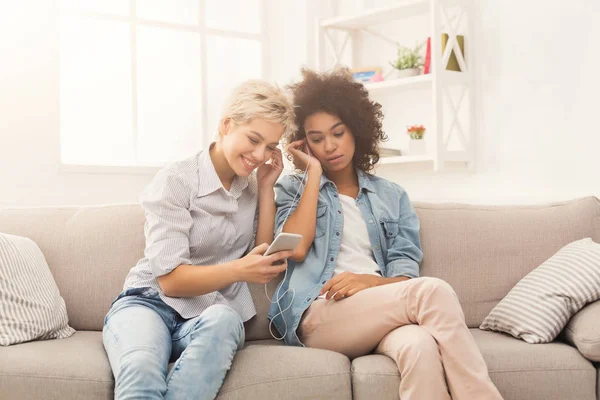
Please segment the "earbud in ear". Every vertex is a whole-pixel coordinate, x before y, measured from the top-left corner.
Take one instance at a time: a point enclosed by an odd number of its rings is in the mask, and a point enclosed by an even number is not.
[[[308,146],[308,142],[306,142],[305,147],[306,145],[307,154],[310,156],[312,156],[312,154],[309,144]]]

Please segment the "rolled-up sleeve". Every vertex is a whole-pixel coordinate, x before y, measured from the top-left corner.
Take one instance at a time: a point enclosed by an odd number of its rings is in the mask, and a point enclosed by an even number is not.
[[[281,233],[282,229],[287,217],[292,214],[297,207],[301,194],[302,193],[297,193],[301,182],[301,177],[294,175],[285,175],[279,179],[274,188],[275,194],[275,202],[277,209],[275,219],[275,234]]]
[[[146,241],[145,256],[149,261],[153,275],[157,277],[168,274],[178,266],[184,264],[191,264],[189,238],[190,230],[193,224],[193,220],[189,210],[191,189],[183,178],[165,170],[158,173],[152,182],[144,191],[140,197],[140,203],[144,210],[146,219],[145,228]]]
[[[387,252],[387,264],[386,266],[388,277],[406,276],[413,278],[419,277],[419,266],[423,257],[419,233],[420,225],[418,217],[407,194],[402,190],[400,201],[400,216],[398,222],[398,232]]]

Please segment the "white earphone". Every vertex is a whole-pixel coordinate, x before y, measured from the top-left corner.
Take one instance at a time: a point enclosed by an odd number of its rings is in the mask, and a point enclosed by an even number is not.
[[[284,277],[278,285],[275,295],[275,300],[272,300],[270,296],[268,295],[267,284],[264,285],[265,293],[266,297],[272,304],[276,303],[277,305],[278,311],[269,322],[269,331],[272,337],[277,340],[283,340],[287,334],[287,324],[283,318],[285,330],[281,337],[274,335],[272,328],[273,320],[286,311],[292,306],[295,295],[295,291],[292,287],[287,289],[281,294],[279,293],[282,285],[286,278],[289,269],[285,268]],[[310,163],[310,159],[312,156],[308,142],[306,145],[307,153],[309,157],[303,178],[300,183],[300,185],[292,201],[283,223],[281,225],[281,230],[287,221],[294,206],[299,193],[303,190],[305,184],[308,176],[308,167]],[[280,301],[288,292],[292,292],[292,298],[289,305],[284,309],[281,308]]]

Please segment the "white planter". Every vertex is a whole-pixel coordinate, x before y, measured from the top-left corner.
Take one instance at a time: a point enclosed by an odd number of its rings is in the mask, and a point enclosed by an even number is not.
[[[409,154],[413,155],[424,154],[426,153],[426,144],[424,139],[410,139],[409,142]]]
[[[404,78],[414,76],[420,75],[422,73],[421,72],[420,68],[416,68],[400,70],[394,68],[390,74],[389,78],[392,79]]]

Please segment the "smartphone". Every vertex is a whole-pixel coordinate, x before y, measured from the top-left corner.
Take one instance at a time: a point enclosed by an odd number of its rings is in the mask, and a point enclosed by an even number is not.
[[[302,239],[302,235],[298,234],[288,233],[284,233],[282,232],[277,235],[275,239],[269,247],[264,254],[264,257],[280,251],[293,250],[299,245]]]

